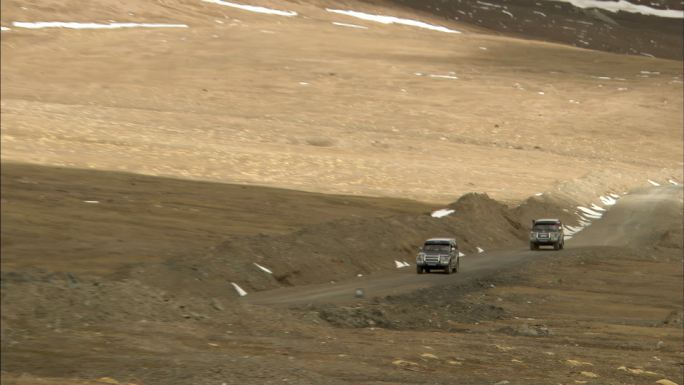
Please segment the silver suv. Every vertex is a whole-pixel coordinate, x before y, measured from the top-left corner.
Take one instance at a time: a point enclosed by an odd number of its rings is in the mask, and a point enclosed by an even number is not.
[[[443,270],[445,274],[459,271],[460,259],[458,245],[455,239],[451,238],[433,238],[425,241],[423,246],[420,248],[416,259],[417,273],[429,272],[433,269],[438,269]]]
[[[530,232],[530,250],[538,250],[540,246],[553,246],[554,250],[564,249],[564,238],[563,225],[559,219],[538,219],[532,221],[532,228]]]

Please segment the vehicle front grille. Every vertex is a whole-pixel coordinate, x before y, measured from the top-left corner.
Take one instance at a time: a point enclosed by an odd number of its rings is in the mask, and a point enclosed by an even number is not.
[[[440,257],[439,255],[428,255],[426,256],[425,257],[425,262],[428,263],[439,263]]]

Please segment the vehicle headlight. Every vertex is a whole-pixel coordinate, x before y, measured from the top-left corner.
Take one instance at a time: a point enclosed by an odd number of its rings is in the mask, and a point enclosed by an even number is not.
[[[534,239],[536,237],[536,233],[534,232],[530,232],[530,239]]]
[[[442,256],[441,259],[441,263],[444,264],[448,263],[449,261],[449,256]]]
[[[417,263],[422,263],[424,259],[424,254],[420,253],[421,254],[418,254],[416,259]]]

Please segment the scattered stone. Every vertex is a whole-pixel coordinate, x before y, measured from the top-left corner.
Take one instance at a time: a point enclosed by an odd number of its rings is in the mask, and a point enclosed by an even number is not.
[[[640,368],[629,368],[625,366],[621,366],[616,369],[619,370],[625,371],[631,374],[638,375],[644,374],[647,375],[659,376],[659,374],[654,372],[645,370]]]
[[[212,307],[213,308],[218,311],[223,311],[224,309],[224,308],[220,302],[220,301],[214,298],[213,298],[210,303]]]
[[[539,337],[548,336],[553,334],[551,330],[545,325],[534,325],[530,326],[529,324],[525,323],[515,327],[508,326],[497,330],[500,332],[511,335],[520,336]]]
[[[511,362],[518,363],[522,364],[523,362],[523,361],[516,359],[511,359]]]
[[[79,287],[79,283],[78,281],[73,274],[69,273],[67,273],[68,283],[71,288],[77,288]]]
[[[417,363],[409,361],[398,359],[392,362],[394,365],[406,370],[419,371],[421,366]]]
[[[449,364],[452,365],[462,365],[462,362],[451,360],[450,360],[446,362]]]
[[[96,381],[98,382],[106,384],[110,384],[117,385],[121,383],[117,380],[109,377],[103,377],[101,378],[100,378]]]
[[[421,356],[423,358],[433,359],[437,359],[439,358],[435,355],[430,353],[422,353]]]
[[[365,296],[365,292],[364,291],[362,288],[357,288],[355,291],[355,297],[358,298],[363,298]]]
[[[495,385],[505,385],[510,384],[510,382],[506,380],[501,380],[503,381],[500,381],[494,384]]]
[[[584,362],[577,360],[568,359],[566,362],[568,365],[575,366],[593,366],[593,364],[589,362]]]
[[[501,351],[509,351],[514,349],[513,347],[498,345],[498,344],[494,346]]]
[[[599,376],[598,374],[591,372],[585,371],[581,371],[580,374],[586,377],[593,378],[598,378]]]
[[[668,379],[662,379],[655,382],[658,384],[663,385],[678,385],[678,384]]]

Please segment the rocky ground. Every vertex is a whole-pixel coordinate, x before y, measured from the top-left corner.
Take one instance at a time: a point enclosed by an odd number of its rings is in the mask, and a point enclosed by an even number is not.
[[[381,2],[257,2],[262,6],[297,11],[297,17],[257,14],[213,3],[187,0],[117,3],[64,1],[49,3],[2,1],[1,112],[2,382],[9,384],[505,384],[682,384],[682,195],[682,120],[682,68],[675,52],[681,52],[681,23],[623,14],[612,15],[580,12],[565,4],[502,2],[515,17],[499,12],[482,23],[469,16],[454,20],[450,12],[485,13],[480,2],[466,2],[437,14],[433,3]],[[551,216],[578,226],[578,206],[603,205],[608,212],[575,236],[562,252],[526,250],[529,220]],[[459,275],[415,274],[413,257],[424,237],[456,236],[465,255]],[[20,29],[13,21],[44,21],[188,23],[188,28],[108,30]],[[463,31],[457,34],[366,21],[326,12],[325,6],[417,19]],[[563,45],[583,36],[549,26],[574,20],[593,50]],[[611,193],[620,199],[614,207],[602,204],[598,196]],[[529,23],[519,16],[531,12],[552,24]],[[446,207],[455,213],[438,219],[429,214]],[[395,261],[407,261],[411,266],[397,270]],[[233,283],[248,292],[241,298]]]

